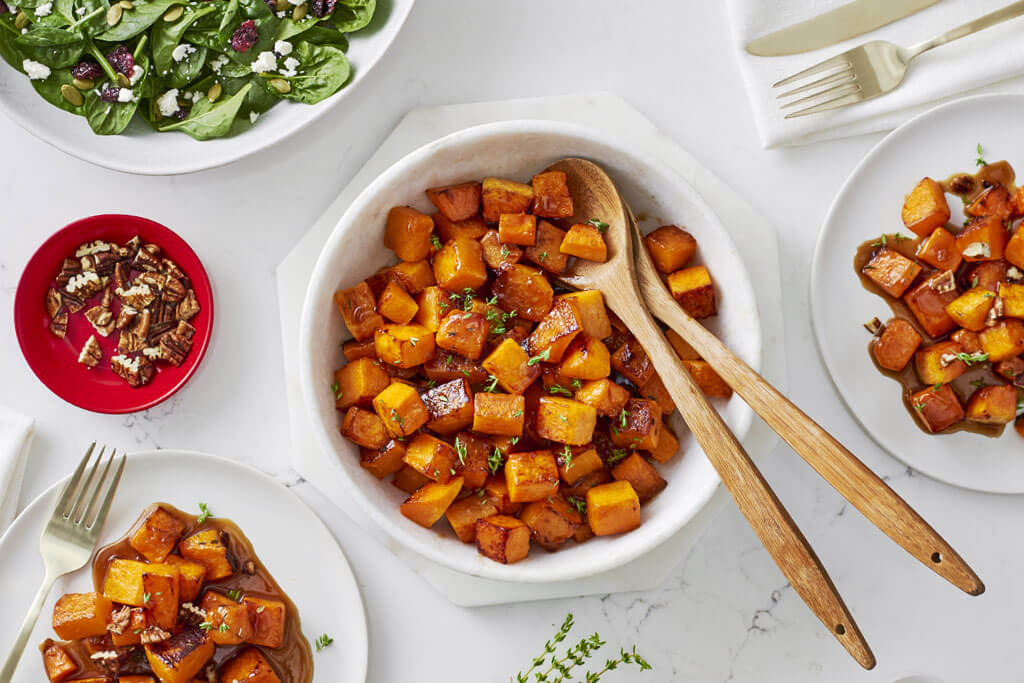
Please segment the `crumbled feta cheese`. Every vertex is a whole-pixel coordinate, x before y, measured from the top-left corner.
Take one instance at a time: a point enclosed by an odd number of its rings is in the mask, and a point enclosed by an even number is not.
[[[249,116],[250,123],[253,124],[256,122],[260,115],[259,112],[254,111],[250,111]]]
[[[214,73],[220,74],[223,67],[229,62],[229,58],[225,55],[220,55],[211,62],[210,65]]]
[[[987,258],[991,256],[991,250],[989,244],[982,242],[973,242],[963,249],[962,254],[965,257],[980,257]]]
[[[118,102],[124,103],[133,102],[135,101],[134,91],[130,88],[121,87],[118,92]]]
[[[293,50],[293,46],[290,42],[283,40],[279,40],[275,42],[274,48],[274,52],[283,57],[289,55]]]
[[[251,70],[255,73],[262,73],[272,71],[277,68],[277,57],[272,51],[263,51],[251,65]]]
[[[75,10],[75,14],[79,16],[83,16],[87,11],[87,7],[81,7]]]
[[[145,72],[143,68],[136,64],[133,66],[133,70],[130,79],[130,84],[134,85],[141,79]]]
[[[44,80],[51,75],[51,71],[49,67],[45,65],[30,59],[24,59],[22,63],[22,68],[31,80]]]
[[[286,12],[284,11],[280,11],[276,13],[276,16],[279,18],[283,18],[286,16]]]
[[[76,275],[70,278],[65,288],[68,293],[75,294],[79,291],[86,290],[91,286],[101,285],[101,280],[97,273],[93,271],[88,271]]]
[[[44,17],[49,16],[52,12],[53,7],[52,2],[46,2],[36,7],[34,14],[38,17]]]
[[[187,58],[191,54],[196,52],[196,48],[192,45],[188,43],[181,43],[176,46],[172,52],[172,59],[176,62],[181,62]]]
[[[157,106],[162,116],[168,117],[172,116],[179,111],[179,107],[177,99],[179,92],[176,88],[167,91],[157,99]]]
[[[300,6],[306,3],[306,0],[288,0],[289,4],[290,4],[294,6]]]
[[[292,77],[296,76],[298,72],[297,70],[301,63],[293,57],[287,57],[284,62],[284,67],[280,73],[286,77]]]
[[[111,248],[110,244],[101,240],[97,240],[92,242],[83,244],[79,246],[74,255],[79,258],[102,252],[108,252]]]

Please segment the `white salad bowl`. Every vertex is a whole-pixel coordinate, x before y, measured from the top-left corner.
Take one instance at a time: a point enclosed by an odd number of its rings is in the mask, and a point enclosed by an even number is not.
[[[408,16],[415,0],[378,0],[377,12],[368,27],[347,35],[349,46],[346,54],[352,66],[351,78],[340,91],[315,106],[283,100],[263,114],[254,126],[235,135],[200,142],[183,133],[158,133],[137,116],[123,134],[106,136],[94,134],[84,118],[59,109],[42,98],[33,88],[27,76],[0,59],[0,110],[22,127],[43,141],[66,153],[100,166],[123,172],[144,175],[169,175],[189,173],[221,166],[258,152],[296,133],[324,115],[332,107],[355,92],[368,73],[390,47]]]
[[[336,290],[353,286],[383,266],[395,263],[395,256],[381,243],[386,215],[394,205],[410,205],[424,211],[434,211],[423,192],[426,188],[494,176],[524,181],[561,157],[580,156],[596,161],[608,171],[648,231],[667,222],[686,226],[699,242],[698,255],[717,281],[719,313],[707,323],[737,354],[756,369],[761,361],[761,330],[754,292],[738,251],[717,217],[689,184],[660,161],[618,146],[613,140],[591,129],[550,121],[507,121],[469,128],[447,136],[414,151],[382,174],[353,202],[332,232],[316,265],[305,300],[300,329],[300,371],[303,396],[321,452],[338,482],[392,540],[444,566],[470,575],[515,582],[545,582],[570,580],[612,569],[652,549],[686,525],[710,498],[719,483],[718,476],[675,412],[673,416],[683,455],[658,468],[669,483],[666,489],[643,508],[644,522],[638,529],[622,535],[592,539],[551,554],[534,547],[527,559],[507,567],[479,555],[474,545],[460,543],[443,519],[429,531],[402,517],[398,507],[406,496],[386,479],[380,481],[360,466],[359,447],[343,438],[331,388],[333,372],[345,362],[339,342],[351,338],[331,298]],[[733,431],[742,439],[749,429],[753,413],[736,397],[717,405]]]

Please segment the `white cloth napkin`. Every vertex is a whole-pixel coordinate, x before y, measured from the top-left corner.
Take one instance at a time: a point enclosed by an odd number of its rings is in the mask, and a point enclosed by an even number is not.
[[[27,456],[33,434],[33,419],[0,406],[0,536],[5,531],[16,515]]]
[[[931,7],[862,36],[812,52],[780,57],[757,57],[746,52],[744,46],[753,39],[831,10],[853,0],[727,0],[732,38],[759,134],[765,147],[804,144],[820,140],[891,129],[938,103],[967,93],[990,92],[1024,92],[1024,17],[1020,17],[929,51],[913,61],[903,83],[895,91],[871,101],[838,110],[785,121],[776,99],[779,90],[771,87],[774,82],[870,40],[886,40],[902,46],[917,44],[1009,4],[1009,0],[944,0]]]

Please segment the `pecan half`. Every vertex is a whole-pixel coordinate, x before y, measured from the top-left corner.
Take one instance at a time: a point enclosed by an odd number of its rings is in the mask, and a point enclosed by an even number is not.
[[[115,328],[116,321],[111,311],[106,306],[98,305],[87,310],[84,315],[94,327],[98,333],[105,337],[109,336]]]
[[[82,348],[78,358],[78,362],[91,368],[96,367],[102,359],[102,351],[94,335],[90,335]]]
[[[50,332],[60,339],[64,339],[66,335],[68,325],[69,315],[68,311],[64,309],[60,309],[50,322],[49,327]]]
[[[151,381],[155,371],[149,360],[143,356],[130,357],[123,355],[118,355],[111,358],[111,369],[132,387],[142,386]]]
[[[51,320],[56,316],[61,307],[61,294],[55,288],[49,288],[45,297],[45,305],[48,315]]]
[[[201,308],[193,289],[189,289],[185,294],[184,298],[178,303],[176,311],[176,318],[181,321],[187,321],[191,319],[200,312]]]

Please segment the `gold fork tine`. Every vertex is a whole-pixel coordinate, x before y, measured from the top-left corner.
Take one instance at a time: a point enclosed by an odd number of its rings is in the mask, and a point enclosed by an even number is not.
[[[818,100],[823,97],[829,97],[834,96],[838,97],[859,92],[860,88],[855,81],[853,81],[828,88],[796,100],[780,105],[780,109],[788,109]]]
[[[85,527],[90,530],[97,524],[102,526],[106,519],[113,499],[124,471],[126,460],[126,456],[122,453],[119,464],[108,487],[107,492],[97,513]],[[113,455],[110,461],[113,462]]]
[[[84,483],[79,490],[71,506],[70,514],[66,515],[65,519],[69,519],[76,524],[84,512],[81,508],[83,501],[91,487],[96,474],[99,467],[102,462],[105,451],[105,446],[103,446],[89,470],[88,474]]]
[[[76,521],[80,526],[90,514],[103,488],[115,457],[116,457],[116,449],[113,449],[108,459],[101,475],[97,481],[87,502],[82,511],[81,515]],[[101,462],[97,461],[97,470]]]
[[[850,67],[841,71],[817,80],[802,86],[800,86],[777,95],[777,99],[783,99],[801,93],[819,89],[831,84],[838,83],[852,82],[856,80],[856,75]]]
[[[86,465],[90,460],[96,444],[94,441],[88,448],[85,455],[81,460],[68,482],[65,486],[57,503],[54,509],[62,515],[66,517],[68,512],[68,504],[71,499],[72,494],[79,484],[81,477]]]
[[[863,101],[870,98],[865,98],[861,92],[856,92],[846,95],[841,95],[835,98],[799,111],[787,114],[785,119],[795,118],[843,107]]]
[[[835,57],[823,61],[806,69],[781,80],[772,85],[773,88],[782,86],[803,78],[832,69],[841,67],[852,68],[852,64],[848,58],[848,53],[844,53]]]

